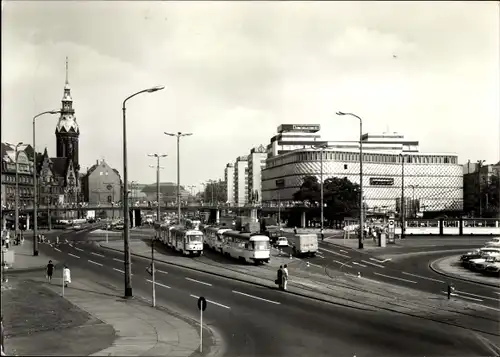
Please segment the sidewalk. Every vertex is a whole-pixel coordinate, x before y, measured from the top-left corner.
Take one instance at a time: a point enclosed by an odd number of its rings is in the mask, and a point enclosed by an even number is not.
[[[47,264],[48,264],[49,258],[45,256],[44,257],[40,251],[38,256],[33,256],[33,240],[25,240],[23,244],[17,245],[10,245],[9,251],[14,253],[14,262],[12,266],[9,266],[6,271],[8,275],[9,272],[33,271],[44,270]],[[57,261],[53,260],[53,264],[57,264]]]
[[[102,278],[86,271],[75,268],[72,272],[73,277],[78,276],[64,291],[64,298],[77,307],[85,311],[99,320],[113,327],[115,331],[116,338],[111,346],[93,354],[93,356],[109,356],[118,355],[141,356],[164,356],[187,357],[198,351],[199,347],[199,328],[196,322],[187,318],[180,318],[169,312],[167,308],[151,308],[149,303],[140,299],[122,299],[122,291],[106,283],[99,284],[92,281],[102,281]],[[56,274],[50,285],[43,277],[32,278],[32,280],[60,295],[62,291],[62,282],[56,269]],[[221,346],[211,346],[213,330],[211,330],[204,336],[204,350],[213,355],[222,350]],[[38,258],[45,263],[49,259],[41,254]],[[57,336],[50,338],[57,340]],[[75,351],[76,356],[80,353]],[[220,341],[220,337],[215,339]]]
[[[498,334],[498,312],[483,307],[477,304],[460,300],[454,300],[448,301],[445,294],[441,296],[412,289],[348,275],[338,270],[329,270],[325,275],[325,268],[311,265],[309,267],[301,260],[282,257],[283,261],[288,261],[290,276],[288,293],[346,306],[375,311],[382,309],[439,321],[469,328],[475,328],[484,332]],[[206,259],[202,261],[186,258],[179,255],[163,255],[156,253],[157,260],[219,276],[275,289],[276,268],[272,266],[253,266],[238,264],[224,263]],[[131,253],[137,255],[141,255],[149,259],[151,252],[150,248],[144,241],[131,242]],[[123,245],[116,242],[111,242],[107,244],[101,243],[101,247],[106,247],[123,252]]]
[[[500,279],[496,277],[492,277],[484,275],[478,272],[471,271],[466,268],[462,267],[459,261],[460,255],[456,255],[438,259],[430,263],[429,265],[432,270],[440,274],[451,277],[457,278],[463,280],[470,281],[499,288],[500,288]]]

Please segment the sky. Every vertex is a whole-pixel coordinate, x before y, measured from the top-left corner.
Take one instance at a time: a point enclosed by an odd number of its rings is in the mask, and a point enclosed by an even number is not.
[[[322,125],[321,136],[328,140],[357,140],[358,123],[351,118],[334,116],[336,111],[353,112],[364,118],[364,132],[400,132],[410,139],[419,140],[421,152],[458,153],[460,163],[482,159],[494,164],[500,160],[499,79],[499,4],[494,2],[219,2],[17,1],[2,1],[2,141],[32,143],[32,116],[46,110],[60,108],[65,78],[65,58],[69,56],[69,79],[80,132],[80,164],[83,171],[102,158],[122,173],[122,101],[137,91],[157,85],[166,85],[166,90],[135,97],[127,103],[128,179],[150,184],[155,181],[154,159],[147,157],[147,153],[169,154],[162,162],[161,181],[176,181],[176,141],[163,132],[193,132],[192,136],[181,139],[181,184],[198,186],[206,180],[222,178],[225,164],[249,153],[252,146],[267,145],[281,123],[313,123]],[[55,128],[58,116],[47,116],[37,121],[37,150],[47,149],[55,157]]]

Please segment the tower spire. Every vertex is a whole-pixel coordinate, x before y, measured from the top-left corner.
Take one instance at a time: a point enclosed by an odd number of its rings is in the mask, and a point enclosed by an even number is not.
[[[68,56],[66,56],[66,79],[65,84],[69,84],[68,73],[69,72],[68,65]]]

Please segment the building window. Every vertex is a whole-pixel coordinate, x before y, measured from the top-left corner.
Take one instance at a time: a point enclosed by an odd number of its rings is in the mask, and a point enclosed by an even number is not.
[[[348,165],[346,164],[344,164],[344,170],[347,170],[348,169]]]

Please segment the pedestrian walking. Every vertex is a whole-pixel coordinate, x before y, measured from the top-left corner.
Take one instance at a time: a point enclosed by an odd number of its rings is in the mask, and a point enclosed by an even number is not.
[[[297,234],[297,227],[294,227],[294,234]]]
[[[287,283],[289,274],[288,271],[287,264],[285,264],[283,268],[283,290],[287,290]]]
[[[280,266],[277,272],[277,280],[274,282],[277,284],[279,289],[282,290],[283,288],[283,266],[280,265]]]
[[[53,274],[54,268],[54,264],[53,266],[52,260],[49,260],[49,261],[46,268],[46,276],[48,281],[51,282]]]
[[[324,232],[322,228],[320,230],[321,239],[323,242],[324,238]]]
[[[70,270],[67,265],[64,265],[63,272],[64,286],[67,287],[68,287],[68,284],[71,284],[71,274]]]

